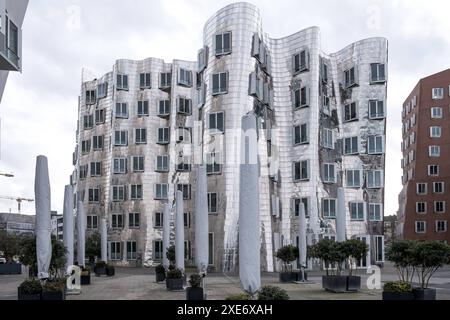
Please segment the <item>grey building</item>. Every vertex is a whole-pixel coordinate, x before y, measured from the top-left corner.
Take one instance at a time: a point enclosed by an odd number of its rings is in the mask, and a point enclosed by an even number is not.
[[[35,216],[33,215],[16,214],[10,213],[0,213],[0,230],[5,230],[9,233],[28,234],[34,234],[35,228]]]
[[[55,211],[52,211],[51,214],[51,221],[52,235],[56,237],[58,240],[63,241],[63,226],[64,224],[63,219],[63,215],[57,215],[59,214]]]
[[[371,38],[354,43],[335,54],[324,53],[320,46],[320,30],[315,26],[281,39],[270,38],[263,30],[259,10],[249,3],[234,3],[218,11],[205,23],[203,43],[194,62],[176,60],[171,63],[152,58],[141,61],[118,60],[110,72],[98,79],[82,83],[79,110],[77,145],[74,155],[75,172],[72,177],[78,199],[84,201],[88,228],[97,229],[100,216],[106,216],[108,221],[109,260],[122,265],[135,265],[135,259],[141,253],[144,265],[156,265],[162,258],[161,228],[163,203],[174,203],[174,191],[180,189],[185,196],[186,260],[192,263],[194,255],[194,223],[195,165],[203,161],[207,163],[208,181],[210,265],[216,271],[234,271],[237,265],[239,196],[239,173],[241,126],[241,117],[252,110],[258,117],[258,149],[260,165],[261,266],[266,271],[278,270],[275,251],[284,244],[297,244],[297,219],[300,203],[305,203],[308,222],[308,242],[312,244],[323,238],[335,239],[335,223],[338,187],[345,187],[347,222],[347,238],[358,238],[369,244],[370,252],[358,267],[384,262],[383,217],[388,44],[385,38]]]
[[[0,101],[1,101],[6,83],[8,75],[10,71],[22,71],[22,26],[25,14],[28,4],[28,0],[0,0]]]

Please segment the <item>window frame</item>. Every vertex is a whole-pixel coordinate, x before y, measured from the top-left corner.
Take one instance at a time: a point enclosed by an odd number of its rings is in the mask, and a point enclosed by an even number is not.
[[[350,220],[353,221],[364,221],[366,216],[366,206],[365,202],[361,202],[356,201],[352,202],[349,202],[349,206]],[[356,208],[356,212],[352,211]],[[362,209],[362,212],[359,211]],[[353,214],[355,213],[356,215]],[[362,217],[361,215],[362,213]]]
[[[138,118],[147,117],[149,116],[149,100],[138,100],[137,109],[137,114]]]
[[[208,210],[208,214],[212,214],[213,215],[218,214],[219,210],[219,197],[217,192],[208,192],[207,195]],[[213,199],[215,203],[215,206],[213,206]],[[215,209],[214,211],[212,210]]]
[[[370,76],[370,84],[384,84],[387,80],[386,69],[386,65],[383,63],[371,63],[370,66],[370,71],[371,69]],[[374,76],[374,67],[376,67],[376,79]],[[382,65],[382,72],[380,72],[380,68]],[[381,78],[380,74],[383,74],[383,77]]]
[[[323,183],[331,184],[335,184],[337,182],[336,175],[336,163],[324,163],[323,166]],[[333,168],[332,171],[332,178],[330,175],[330,170],[331,166]]]
[[[168,155],[157,155],[155,161],[155,172],[169,172],[170,160],[170,156]],[[168,166],[164,167],[164,158],[166,159],[167,165]],[[158,166],[158,162],[160,158],[161,160],[161,166]]]
[[[337,209],[337,199],[335,198],[323,198],[322,201],[322,217],[325,219],[336,219]],[[333,215],[330,213],[333,213],[331,209],[332,209],[331,203],[334,203],[334,213]],[[325,203],[328,202],[328,212],[326,212],[326,208]]]
[[[368,206],[368,213],[369,221],[378,222],[383,221],[384,214],[383,211],[383,204],[381,203],[369,203]],[[379,213],[377,214],[376,210],[379,210]],[[377,208],[379,209],[374,209]]]
[[[232,46],[233,48],[232,41],[232,32],[230,31],[225,31],[227,32],[216,33],[214,36],[214,48],[215,56],[217,57],[230,54],[232,53]],[[224,47],[225,41],[224,42],[225,35],[229,35],[229,48]],[[219,50],[218,45],[218,37],[221,37],[221,47]]]
[[[152,85],[151,72],[143,72],[145,73],[140,73],[139,78],[139,85],[141,90],[150,89],[151,89]]]
[[[308,123],[303,123],[293,127],[294,145],[294,146],[301,145],[309,144],[310,143],[309,138],[309,128]],[[302,132],[303,127],[305,127],[306,128],[304,134]],[[297,142],[297,132],[298,134],[299,139]],[[298,133],[297,131],[298,129]]]
[[[138,212],[129,212],[128,215],[128,228],[131,229],[139,229],[140,227],[140,213]],[[138,217],[137,219],[135,218]]]
[[[212,83],[211,88],[212,96],[216,96],[226,94],[228,94],[229,74],[228,70],[227,71],[219,72],[214,73],[211,75]],[[218,80],[218,88],[215,88],[214,85],[215,80],[216,76]],[[225,74],[225,86],[223,86],[222,82],[223,80],[221,75]]]
[[[143,145],[147,144],[147,129],[145,128],[136,128],[135,131],[135,144],[138,145]]]
[[[345,184],[347,188],[357,188],[357,189],[361,188],[363,184],[363,180],[362,171],[361,169],[347,169],[349,170],[345,170]],[[358,172],[358,176],[359,184],[355,184],[355,172]],[[349,184],[349,175],[350,171],[352,174],[352,184]]]
[[[378,169],[374,169],[372,170],[367,170],[366,175],[367,173],[367,189],[380,189],[384,188],[384,170]],[[380,184],[376,184],[377,177],[375,176],[378,174],[379,174],[380,182]],[[372,179],[373,179],[372,184],[369,183],[370,178],[371,180],[371,175],[373,175]]]
[[[129,90],[129,79],[128,74],[118,73],[117,72],[116,81],[116,90],[127,91]]]
[[[298,161],[294,161],[293,164],[293,178],[294,182],[310,181],[310,160],[300,160]],[[299,176],[298,179],[296,173],[297,169],[297,165],[299,165]],[[306,176],[305,178],[304,171],[305,169],[303,165],[306,163]]]
[[[170,127],[159,127],[161,128],[157,128],[157,144],[163,145],[167,145],[170,144]],[[164,132],[162,134],[164,140],[160,140],[160,131]],[[166,130],[167,132],[167,140],[165,139],[166,135]]]
[[[169,187],[167,183],[155,183],[154,188],[154,199],[157,200],[167,200],[168,198]],[[160,187],[160,193],[158,196],[158,187]],[[165,188],[165,192],[163,192],[164,190]]]
[[[385,101],[383,100],[369,100],[369,112],[368,112],[370,121],[371,120],[375,120],[384,119],[386,118]],[[374,115],[372,112],[373,108],[374,107],[376,111]],[[379,112],[380,108],[380,104],[381,104],[382,114]]]

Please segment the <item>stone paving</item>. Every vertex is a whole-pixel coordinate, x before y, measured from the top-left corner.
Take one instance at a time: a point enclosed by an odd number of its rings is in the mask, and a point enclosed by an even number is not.
[[[91,285],[83,286],[81,295],[68,295],[66,300],[185,300],[185,292],[170,292],[166,290],[165,283],[156,283],[153,271],[148,269],[116,268],[116,275],[112,277],[101,277],[91,276]],[[315,272],[309,274],[309,283],[304,284],[288,283],[289,284],[279,283],[277,274],[263,273],[262,278],[262,285],[274,285],[285,289],[292,300],[381,300],[381,290],[368,290],[365,286],[367,276],[362,274],[363,289],[357,293],[345,293],[337,294],[324,291],[321,286],[321,272]],[[238,277],[219,274],[210,274],[207,278],[207,295],[209,300],[221,300],[230,295],[242,293]],[[19,276],[15,275],[0,275],[0,300],[17,300],[17,287],[26,277],[25,273]],[[429,286],[437,288],[438,299],[450,300],[450,268],[439,271]],[[383,271],[382,281],[396,280],[396,273],[392,269],[389,273]]]

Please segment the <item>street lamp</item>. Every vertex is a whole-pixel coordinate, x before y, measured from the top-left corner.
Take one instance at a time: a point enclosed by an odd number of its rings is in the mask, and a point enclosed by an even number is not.
[[[14,177],[14,175],[9,173],[0,173],[0,176],[4,176],[10,178]]]

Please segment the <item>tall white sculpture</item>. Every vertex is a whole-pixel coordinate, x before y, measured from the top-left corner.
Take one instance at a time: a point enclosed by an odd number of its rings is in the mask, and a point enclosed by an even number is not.
[[[337,201],[338,203],[336,221],[336,239],[338,242],[342,242],[346,240],[346,211],[345,196],[345,192],[344,188],[340,187],[339,189],[338,187],[338,197]]]
[[[36,236],[36,250],[38,269],[38,279],[45,279],[49,277],[49,268],[52,254],[51,235],[51,197],[49,176],[48,167],[48,159],[44,156],[38,156],[37,158],[35,176],[35,198],[36,220],[35,228]]]
[[[184,258],[184,214],[183,193],[180,191],[176,191],[176,206],[175,229],[175,249],[176,263],[176,267],[184,272],[185,267]]]
[[[66,185],[65,188],[64,198],[63,215],[63,241],[67,251],[66,258],[67,256],[66,267],[66,271],[68,267],[73,265],[74,261],[74,219],[73,212],[74,208],[73,203],[73,189],[72,185]]]
[[[206,273],[209,259],[208,236],[209,225],[208,218],[207,186],[207,181],[206,168],[203,164],[197,167],[197,184],[195,202],[195,244],[196,252],[195,257],[199,273]]]
[[[251,294],[255,294],[259,289],[261,285],[260,272],[260,245],[261,241],[260,232],[259,199],[259,170],[257,146],[256,117],[251,113],[244,116],[242,120],[241,154],[240,175],[239,228],[239,275],[244,290]]]
[[[83,204],[80,200],[77,204],[77,256],[78,264],[81,268],[85,266],[85,220],[84,208]]]
[[[100,221],[101,235],[101,260],[105,262],[107,262],[107,221],[105,217],[102,217]]]
[[[163,265],[167,271],[169,266],[170,262],[167,257],[167,250],[170,246],[170,222],[171,208],[169,204],[165,204],[164,206],[163,217],[163,251],[162,249],[163,255]]]
[[[302,281],[306,280],[305,279],[304,269],[306,268],[307,264],[307,232],[306,217],[304,205],[303,203],[300,203],[299,220],[299,254],[300,266],[302,274]]]

